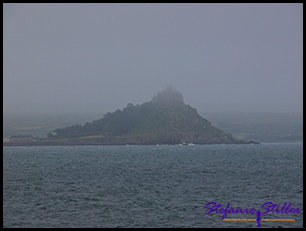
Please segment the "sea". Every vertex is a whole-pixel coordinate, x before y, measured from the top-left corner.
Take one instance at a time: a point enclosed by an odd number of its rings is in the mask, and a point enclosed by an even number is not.
[[[49,146],[3,147],[3,228],[98,228],[133,227],[137,228],[190,227],[194,228],[225,227],[241,228],[250,227],[272,227],[303,227],[303,143],[268,143],[260,145],[185,145],[131,146]],[[262,213],[261,219],[279,219],[281,220],[256,220],[258,210]],[[252,219],[250,220],[223,220],[224,210],[229,211],[225,219]],[[240,212],[233,214],[233,209]],[[291,219],[286,221],[281,219]]]

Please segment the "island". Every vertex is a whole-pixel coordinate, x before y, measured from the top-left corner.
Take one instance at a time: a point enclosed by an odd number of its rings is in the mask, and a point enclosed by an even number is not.
[[[2,143],[5,146],[30,145],[34,146],[47,145],[156,145],[173,144],[183,145],[206,144],[259,144],[258,142],[250,141],[244,141],[236,139],[230,134],[224,132],[212,126],[210,122],[200,116],[195,108],[185,104],[181,93],[173,89],[172,85],[167,85],[165,89],[157,93],[151,100],[140,105],[135,105],[128,103],[126,107],[121,110],[119,109],[114,112],[108,112],[100,119],[80,125],[75,125],[56,129],[52,132],[48,133],[46,139],[28,141],[20,140]]]

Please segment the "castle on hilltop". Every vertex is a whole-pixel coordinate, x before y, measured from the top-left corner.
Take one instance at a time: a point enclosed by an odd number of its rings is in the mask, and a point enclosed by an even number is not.
[[[154,103],[163,102],[178,102],[183,103],[183,96],[180,92],[173,90],[173,89],[172,85],[167,85],[166,88],[167,89],[160,92],[158,92],[156,96],[154,95],[152,99],[153,104]]]

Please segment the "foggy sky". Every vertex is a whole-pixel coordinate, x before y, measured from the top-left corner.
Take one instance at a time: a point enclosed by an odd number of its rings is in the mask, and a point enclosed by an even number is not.
[[[128,103],[139,104],[150,101],[154,94],[164,89],[168,83],[183,94],[185,103],[197,108],[201,112],[224,112],[228,111],[249,112],[282,112],[303,111],[303,4],[297,4],[4,4],[3,41],[3,106],[4,114],[43,113],[102,113],[124,108]]]

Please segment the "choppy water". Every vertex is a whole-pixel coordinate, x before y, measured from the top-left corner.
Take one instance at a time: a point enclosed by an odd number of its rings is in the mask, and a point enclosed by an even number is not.
[[[3,227],[256,227],[258,222],[246,221],[222,221],[222,214],[216,213],[205,215],[209,210],[205,207],[209,202],[214,202],[235,208],[250,208],[261,209],[262,203],[273,202],[282,206],[286,203],[293,203],[291,207],[303,209],[303,143],[293,144],[237,145],[169,146],[86,146],[42,147],[3,147]],[[303,227],[303,212],[299,214],[266,214],[261,218],[287,219],[292,218],[296,221],[261,222],[261,227]]]

